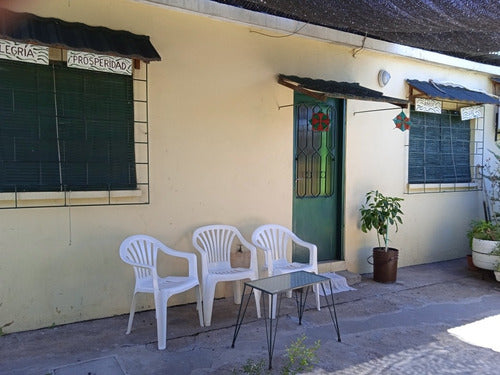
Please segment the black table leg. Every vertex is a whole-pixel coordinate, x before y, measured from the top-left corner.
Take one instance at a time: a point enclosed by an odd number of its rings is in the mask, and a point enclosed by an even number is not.
[[[282,293],[279,293],[279,295],[275,295],[269,294],[268,296],[270,301],[269,313],[270,315],[268,319],[266,313],[267,310],[265,301],[266,299],[265,297],[263,298],[264,316],[266,332],[266,337],[268,349],[268,360],[269,364],[268,369],[271,370],[272,368],[272,362],[278,324],[279,315],[282,299]],[[275,297],[278,299],[276,308],[275,312],[275,305],[273,301]],[[275,317],[273,320],[273,315]]]
[[[309,285],[305,291],[305,296],[304,293],[304,288],[301,288],[294,290],[296,304],[299,321],[299,325],[301,325],[302,321],[303,314],[305,310],[305,308],[307,297],[310,289]]]
[[[329,282],[331,301],[331,306],[329,301],[328,300],[328,296],[325,291],[324,283],[320,283],[324,295],[327,302],[327,306],[329,310],[332,321],[337,334],[338,342],[341,342],[340,332],[338,324],[333,293],[333,285],[331,280],[330,278]],[[332,311],[332,306],[333,308],[333,314]]]
[[[247,286],[245,283],[243,290],[243,295],[242,300],[240,304],[237,318],[231,347],[234,348],[234,345],[240,329],[250,300],[253,293],[253,288],[251,288],[250,293],[249,293],[245,304],[244,302],[245,292]],[[244,304],[243,314],[242,312],[242,308]]]

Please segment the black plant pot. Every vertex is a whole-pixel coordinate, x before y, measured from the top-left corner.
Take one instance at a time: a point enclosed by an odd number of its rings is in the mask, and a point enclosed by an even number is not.
[[[389,248],[386,252],[384,247],[374,247],[372,255],[373,263],[368,262],[373,265],[373,279],[378,282],[385,283],[395,283],[397,276],[398,250],[394,248]]]

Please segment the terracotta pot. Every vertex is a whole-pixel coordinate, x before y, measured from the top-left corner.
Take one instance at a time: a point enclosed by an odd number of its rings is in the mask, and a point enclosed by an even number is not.
[[[472,257],[472,254],[467,254],[467,257],[466,255],[468,269],[471,271],[477,271],[480,269],[474,265]]]

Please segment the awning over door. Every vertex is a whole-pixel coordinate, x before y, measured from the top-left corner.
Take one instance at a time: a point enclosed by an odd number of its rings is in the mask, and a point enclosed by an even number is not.
[[[362,86],[357,83],[330,81],[292,76],[280,74],[278,77],[278,83],[297,91],[310,96],[319,100],[324,101],[328,98],[340,98],[381,102],[385,102],[400,106],[405,106],[409,103],[407,100],[385,96],[380,92]]]
[[[90,26],[82,23],[68,22],[54,18],[46,18],[27,13],[18,13],[0,8],[0,38],[18,42],[29,43],[78,51],[82,51],[136,59],[147,62],[161,60],[160,56],[151,43],[148,36],[134,34],[130,32],[113,30],[105,27]]]
[[[481,92],[473,91],[463,87],[445,85],[436,83],[431,80],[428,81],[406,80],[410,88],[410,99],[419,98],[433,99],[445,101],[460,102],[470,104],[500,104],[499,99],[491,95]],[[415,93],[414,89],[418,90],[418,93]]]

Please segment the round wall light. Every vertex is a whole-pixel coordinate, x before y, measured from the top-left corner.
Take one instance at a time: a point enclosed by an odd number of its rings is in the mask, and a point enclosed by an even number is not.
[[[381,87],[383,87],[390,81],[391,77],[391,76],[387,71],[382,69],[382,70],[379,71],[378,76],[378,82]]]

